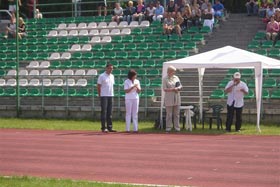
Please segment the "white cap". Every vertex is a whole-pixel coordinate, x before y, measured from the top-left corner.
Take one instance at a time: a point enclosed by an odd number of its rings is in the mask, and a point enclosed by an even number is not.
[[[235,72],[233,76],[235,79],[240,79],[241,78],[241,74],[239,72]]]

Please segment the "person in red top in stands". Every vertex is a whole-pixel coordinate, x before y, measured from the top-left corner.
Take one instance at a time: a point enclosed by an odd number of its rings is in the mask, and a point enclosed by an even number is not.
[[[275,41],[278,35],[279,29],[279,23],[275,21],[275,17],[273,14],[270,19],[270,23],[269,21],[266,27],[266,36],[267,40],[270,40]]]

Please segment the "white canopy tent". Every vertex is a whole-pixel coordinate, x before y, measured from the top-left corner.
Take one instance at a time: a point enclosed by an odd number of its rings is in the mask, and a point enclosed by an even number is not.
[[[167,68],[171,65],[179,69],[198,68],[199,84],[199,94],[200,98],[199,102],[200,110],[200,118],[202,118],[203,104],[202,106],[203,100],[202,102],[203,91],[202,86],[204,73],[206,68],[222,68],[226,69],[233,68],[251,68],[255,70],[255,94],[256,98],[257,118],[257,130],[260,131],[260,114],[261,110],[262,90],[263,72],[263,68],[268,69],[280,69],[280,61],[272,58],[267,57],[244,50],[229,46],[225,46],[214,50],[199,54],[188,57],[167,62],[163,63],[162,74],[163,79],[167,74]],[[164,103],[164,92],[162,89],[161,98],[161,120],[162,118],[162,110]]]

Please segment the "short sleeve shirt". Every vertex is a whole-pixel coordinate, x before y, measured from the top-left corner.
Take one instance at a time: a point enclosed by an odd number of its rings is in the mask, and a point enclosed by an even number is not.
[[[101,74],[98,78],[98,79],[97,83],[101,85],[101,89],[100,94],[101,98],[103,96],[107,96],[111,97],[114,96],[114,92],[113,85],[115,84],[114,75],[111,74],[109,75],[105,72]]]
[[[246,84],[242,81],[240,81],[240,83],[236,86],[233,87],[232,91],[228,93],[227,105],[231,106],[234,100],[234,107],[239,108],[243,107],[244,105],[244,93],[239,90],[243,89],[247,92],[248,92],[248,88]],[[226,89],[233,85],[235,83],[231,79],[225,88]]]
[[[138,84],[138,86],[141,90],[140,84],[140,81],[136,79],[135,79],[133,83],[132,82],[130,79],[126,79],[128,80],[125,80],[124,85],[124,90],[130,89],[130,88],[136,84]],[[131,92],[125,94],[125,99],[139,99],[139,93],[138,95],[137,90],[135,87],[134,89],[130,91]]]

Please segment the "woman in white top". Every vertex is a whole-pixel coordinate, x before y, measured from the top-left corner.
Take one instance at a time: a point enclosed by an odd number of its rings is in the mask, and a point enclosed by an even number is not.
[[[132,118],[134,128],[134,132],[138,132],[138,118],[139,98],[139,94],[141,91],[140,83],[139,80],[136,79],[137,75],[136,71],[134,70],[130,70],[128,73],[128,78],[124,83],[125,96],[126,114],[126,131],[128,132],[130,131],[130,127],[131,119]]]
[[[214,15],[215,13],[211,3],[208,3],[207,5],[207,9],[205,9],[203,13],[204,17],[204,21],[203,26],[208,26],[210,29],[212,31],[214,23]]]

